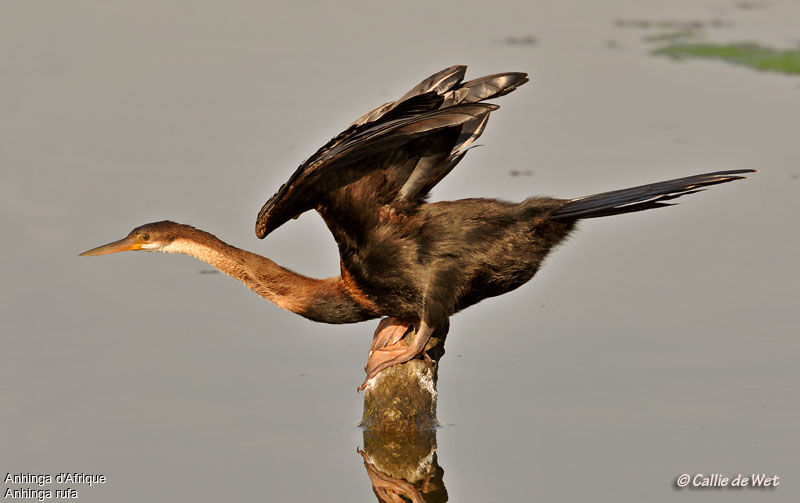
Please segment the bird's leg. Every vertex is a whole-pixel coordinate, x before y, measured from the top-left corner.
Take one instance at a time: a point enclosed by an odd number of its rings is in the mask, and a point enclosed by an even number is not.
[[[381,371],[393,365],[403,363],[410,360],[419,354],[423,352],[433,332],[433,328],[428,325],[425,321],[421,321],[410,345],[401,339],[398,339],[394,344],[378,347],[371,352],[366,369],[367,377],[358,390],[363,390],[366,386],[367,382]],[[387,322],[387,327],[391,327],[390,322]],[[396,333],[393,334],[392,338],[396,337]],[[390,328],[384,328],[383,332]]]

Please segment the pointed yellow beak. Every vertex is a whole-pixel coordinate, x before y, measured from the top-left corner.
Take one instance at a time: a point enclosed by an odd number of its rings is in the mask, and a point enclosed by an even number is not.
[[[80,256],[93,256],[125,251],[141,250],[143,242],[139,237],[127,237],[120,240],[104,245],[91,249],[80,254]]]

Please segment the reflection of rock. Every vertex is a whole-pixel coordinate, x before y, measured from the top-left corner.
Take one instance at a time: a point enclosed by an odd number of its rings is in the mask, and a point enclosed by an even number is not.
[[[391,432],[373,433],[366,430],[363,435],[365,460],[371,463],[380,471],[392,477],[404,479],[414,484],[429,476],[436,450],[436,433],[434,429],[420,432]]]
[[[416,434],[378,434],[364,433],[364,441],[365,449],[358,451],[364,459],[364,464],[375,494],[380,502],[398,503],[408,501],[415,503],[443,503],[449,500],[443,480],[444,471],[438,464],[436,453],[436,433],[434,429]]]

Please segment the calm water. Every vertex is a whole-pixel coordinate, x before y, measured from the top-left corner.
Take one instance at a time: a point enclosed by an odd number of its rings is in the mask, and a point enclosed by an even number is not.
[[[0,355],[0,473],[104,473],[108,483],[90,488],[77,483],[81,501],[376,501],[360,455],[360,396],[356,394],[375,322],[343,327],[318,325],[277,309],[221,274],[200,274],[208,267],[188,257],[128,253],[90,259],[76,257],[78,252],[123,236],[136,225],[167,218],[200,227],[308,275],[336,275],[338,261],[333,241],[317,216],[310,213],[259,242],[252,232],[256,211],[302,160],[361,113],[403,93],[422,78],[450,64],[469,63],[471,77],[499,71],[529,71],[534,83],[502,99],[480,144],[434,193],[436,200],[483,195],[518,200],[533,194],[575,196],[718,169],[757,168],[762,172],[743,182],[713,188],[675,208],[591,221],[552,257],[534,282],[505,297],[485,302],[453,318],[440,376],[438,455],[450,501],[759,501],[797,501],[800,471],[798,430],[800,233],[799,80],[708,61],[677,63],[648,56],[643,29],[614,27],[617,19],[725,21],[726,27],[707,31],[709,40],[754,40],[781,46],[797,44],[798,3],[769,1],[744,10],[733,1],[638,2],[432,2],[395,4],[390,12],[371,3],[309,2],[285,7],[258,2],[137,2],[126,5],[78,0],[66,2],[5,1],[0,8],[0,206],[3,232]],[[767,495],[761,490],[679,491],[671,485],[679,473],[777,473],[783,484]]]

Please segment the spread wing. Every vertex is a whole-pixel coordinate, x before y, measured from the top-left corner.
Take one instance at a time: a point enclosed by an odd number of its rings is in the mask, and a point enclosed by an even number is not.
[[[299,167],[286,183],[262,207],[256,222],[256,234],[260,239],[287,221],[315,208],[329,224],[353,217],[354,212],[377,214],[381,206],[413,207],[423,199],[435,184],[450,172],[465,154],[468,146],[482,133],[490,113],[498,106],[480,102],[507,94],[529,80],[525,73],[500,73],[462,83],[466,66],[455,66],[445,69],[424,80],[398,100],[380,106],[357,119],[344,131],[328,142]]]

